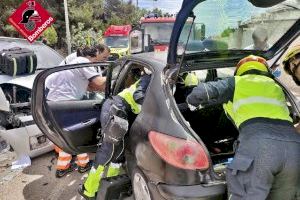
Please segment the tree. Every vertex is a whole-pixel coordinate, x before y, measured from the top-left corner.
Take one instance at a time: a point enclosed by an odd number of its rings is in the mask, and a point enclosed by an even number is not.
[[[87,46],[93,45],[99,43],[102,39],[102,31],[98,31],[98,32],[95,31],[91,28],[86,30],[85,28],[84,30],[84,24],[82,23],[78,23],[77,26],[72,25],[71,31],[72,30],[71,34],[72,38],[72,48],[75,49],[82,46],[89,45]]]
[[[119,0],[91,0],[87,1],[83,0],[68,0],[69,15],[70,21],[70,27],[75,30],[71,30],[72,37],[71,42],[74,48],[84,43],[81,37],[86,37],[91,39],[87,39],[88,43],[92,43],[96,40],[101,39],[102,34],[109,25],[114,25],[137,24],[142,16],[146,15],[147,10],[138,8],[134,5],[132,3]],[[66,36],[63,1],[59,0],[35,0],[38,2],[46,9],[55,20],[52,30],[49,30],[51,37],[53,40],[55,49],[62,49],[66,50]],[[8,24],[7,19],[13,12],[13,10],[19,7],[23,0],[0,0],[0,10],[1,14],[0,19],[0,35],[12,37],[22,37],[12,26]],[[55,42],[53,28],[57,35],[57,42]],[[157,13],[162,13],[158,8]]]
[[[50,27],[49,27],[43,32],[42,37],[46,38],[48,43],[48,45],[52,46],[57,43],[58,37],[57,38],[57,33],[54,27],[52,26]]]
[[[230,27],[226,28],[221,34],[221,37],[230,37],[228,36],[236,30],[233,28],[228,28]]]

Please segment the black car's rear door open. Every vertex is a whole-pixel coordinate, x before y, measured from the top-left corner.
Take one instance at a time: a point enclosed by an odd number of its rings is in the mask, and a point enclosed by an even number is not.
[[[90,92],[90,87],[82,87],[85,91],[81,92],[84,93],[83,98],[77,99],[72,98],[68,99],[72,92],[78,93],[78,87],[81,87],[80,80],[93,75],[88,74],[91,72],[100,75],[100,68],[108,68],[113,64],[106,62],[104,63],[93,63],[74,65],[62,66],[46,70],[38,74],[35,80],[32,93],[32,111],[35,122],[45,135],[55,144],[67,152],[73,154],[92,152],[96,151],[99,139],[98,134],[101,130],[100,118],[101,108],[104,101],[107,96],[104,91],[98,91]],[[75,81],[71,82],[71,77],[75,74]],[[81,72],[87,69],[88,73],[83,75]],[[106,81],[107,87],[110,87],[109,81]],[[106,92],[111,92],[108,88]],[[87,81],[92,79],[86,79]],[[52,97],[50,94],[52,92]]]
[[[49,101],[47,102],[48,106],[47,110],[48,120],[54,122],[61,134],[62,139],[68,144],[71,148],[81,152],[90,152],[95,150],[98,140],[97,136],[100,131],[101,126],[100,121],[100,116],[102,101],[96,100],[85,100],[81,101],[61,101],[63,102]]]

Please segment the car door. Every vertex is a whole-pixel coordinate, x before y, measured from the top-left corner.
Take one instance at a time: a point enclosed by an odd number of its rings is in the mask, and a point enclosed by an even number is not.
[[[42,72],[36,77],[33,88],[32,97],[32,109],[35,122],[45,135],[55,144],[67,152],[74,154],[86,152],[95,152],[99,138],[99,134],[101,130],[100,117],[101,108],[104,101],[109,95],[110,91],[111,91],[112,77],[115,78],[121,69],[120,65],[116,65],[113,63],[106,62],[104,63],[93,63],[74,65],[62,66],[55,68],[46,70]],[[106,91],[101,93],[99,92],[86,92],[83,98],[72,100],[65,99],[60,97],[55,99],[49,97],[50,94],[48,86],[51,87],[51,81],[55,80],[56,83],[61,82],[56,88],[52,88],[51,92],[61,92],[62,88],[61,86],[66,87],[73,86],[75,85],[68,85],[68,81],[64,79],[53,79],[50,77],[57,77],[56,74],[73,70],[82,69],[85,68],[103,68],[107,68],[106,79]]]

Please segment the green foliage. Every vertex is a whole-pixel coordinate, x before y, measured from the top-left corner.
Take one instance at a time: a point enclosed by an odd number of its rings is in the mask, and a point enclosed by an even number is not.
[[[195,34],[195,40],[204,40],[205,38],[205,36],[206,32],[205,34],[206,29],[204,24],[199,25],[197,24],[196,23]]]
[[[53,45],[57,43],[58,39],[57,33],[54,27],[52,26],[50,27],[49,27],[43,32],[42,36],[46,38],[47,40],[48,45],[52,46]]]
[[[221,34],[221,37],[230,37],[228,36],[236,30],[233,28],[228,28],[230,27],[226,28]]]
[[[149,15],[150,12],[155,13],[161,16],[162,14],[163,16],[162,10],[161,10],[157,8],[153,9],[153,10],[148,12]]]
[[[102,31],[97,31],[99,32],[94,31],[93,28],[87,29],[84,30],[84,24],[82,23],[78,23],[77,26],[72,25],[72,39],[71,44],[72,42],[72,46],[75,50],[78,47],[86,45],[90,46],[98,43],[102,40]]]

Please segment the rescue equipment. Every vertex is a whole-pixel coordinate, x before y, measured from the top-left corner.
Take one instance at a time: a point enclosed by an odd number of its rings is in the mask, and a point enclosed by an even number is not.
[[[37,58],[36,54],[32,51],[26,48],[15,47],[13,48],[7,49],[3,49],[0,53],[0,70],[5,74],[12,76],[20,75],[25,74],[31,74],[35,73],[37,66]]]

